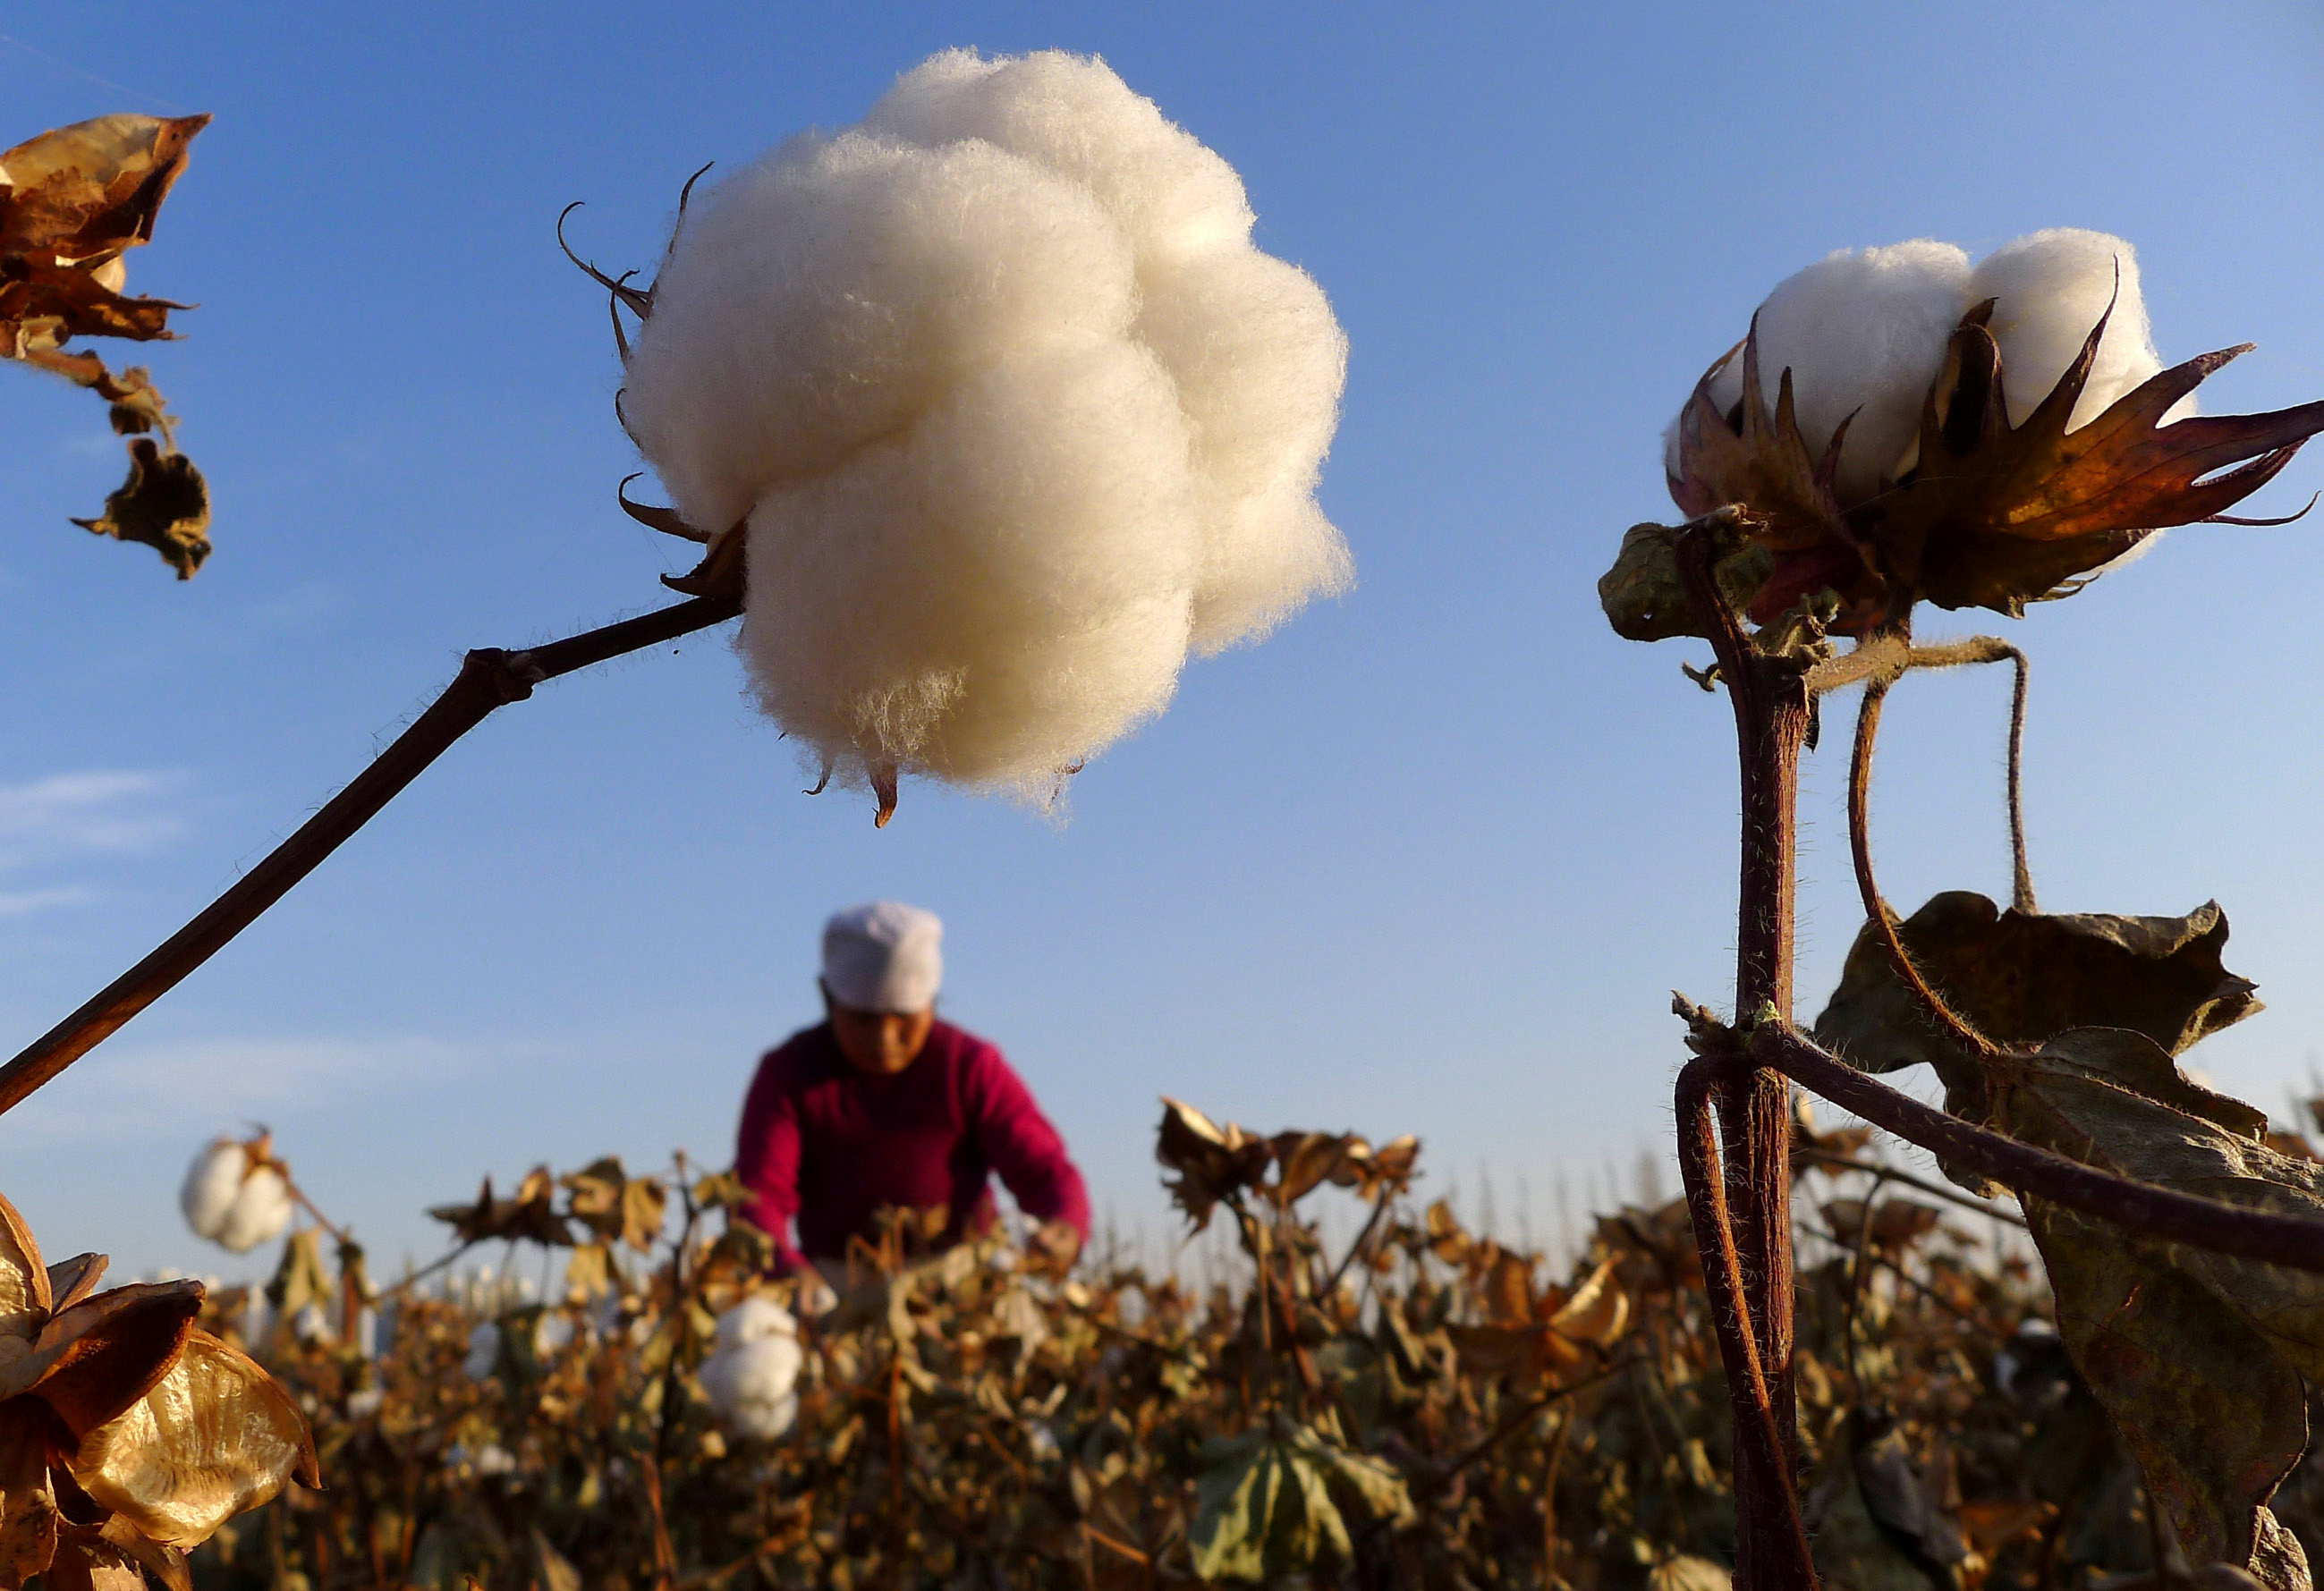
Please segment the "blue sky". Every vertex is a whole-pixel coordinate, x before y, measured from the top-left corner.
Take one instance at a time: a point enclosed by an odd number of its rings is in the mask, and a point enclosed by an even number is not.
[[[175,927],[341,784],[482,644],[521,645],[654,605],[674,553],[613,507],[635,455],[615,426],[604,300],[557,253],[552,221],[576,198],[575,242],[602,262],[650,264],[686,174],[860,115],[897,73],[944,46],[1096,51],[1244,173],[1268,249],[1303,263],[1330,291],[1353,347],[1344,418],[1322,494],[1355,550],[1360,584],[1253,648],[1190,667],[1172,711],[1075,780],[1069,823],[918,786],[884,833],[857,796],[802,797],[792,753],[744,704],[736,661],[714,637],[558,683],[493,720],[226,952],[0,1126],[0,1182],[53,1250],[235,1274],[177,1222],[175,1184],[202,1139],[252,1119],[271,1123],[304,1183],[388,1263],[438,1246],[419,1209],[541,1161],[724,1159],[753,1057],[811,1015],[814,937],[832,906],[889,894],[935,907],[950,924],[949,1012],[1013,1055],[1125,1226],[1167,1227],[1148,1152],[1159,1092],[1252,1124],[1421,1133],[1438,1187],[1489,1165],[1507,1219],[1516,1187],[1588,1186],[1668,1136],[1672,988],[1720,998],[1732,946],[1733,757],[1728,710],[1679,676],[1703,648],[1618,642],[1592,589],[1626,525],[1666,516],[1658,430],[1775,280],[1833,248],[1934,235],[1978,251],[2053,224],[2115,230],[2136,244],[2164,355],[2261,343],[2205,391],[2214,409],[2273,408],[2324,395],[2323,14],[2295,3],[2115,4],[1535,6],[227,6],[153,25],[91,6],[0,6],[10,141],[106,110],[215,113],[131,285],[202,306],[150,361],[215,492],[217,556],[194,583],[77,530],[121,470],[98,405],[56,382],[0,368],[0,611],[11,705],[0,727],[0,1030],[30,1039]],[[2271,1011],[2196,1056],[2221,1085],[2277,1109],[2324,1054],[2315,615],[2324,609],[2318,529],[2182,530],[2144,562],[2022,623],[1932,615],[1931,634],[2006,626],[2035,659],[2028,794],[2037,880],[2049,908],[2177,913],[2216,895]],[[1889,895],[2007,887],[1999,791],[2006,676],[1912,680],[1891,704],[1876,816]],[[1856,923],[1831,750],[1808,771],[1803,1004],[1818,1005]],[[2300,459],[2253,511],[2289,509],[2324,485],[2324,455]]]

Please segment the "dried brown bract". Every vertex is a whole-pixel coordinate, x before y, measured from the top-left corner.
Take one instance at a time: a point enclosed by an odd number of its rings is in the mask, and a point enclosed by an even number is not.
[[[36,1575],[51,1585],[137,1586],[148,1568],[173,1588],[189,1585],[182,1551],[208,1539],[228,1518],[274,1497],[292,1476],[317,1484],[316,1456],[304,1418],[287,1393],[254,1361],[193,1325],[205,1300],[202,1283],[185,1280],[92,1292],[106,1262],[92,1254],[45,1267],[36,1242],[13,1206],[0,1199],[0,1588],[12,1591]]]

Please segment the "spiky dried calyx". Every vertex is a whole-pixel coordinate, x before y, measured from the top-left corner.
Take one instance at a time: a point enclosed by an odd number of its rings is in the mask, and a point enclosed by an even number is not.
[[[1943,365],[1923,400],[1919,445],[1912,465],[1859,499],[1843,499],[1834,489],[1847,425],[1813,454],[1795,421],[1791,371],[1784,371],[1772,410],[1761,384],[1757,330],[1706,372],[1680,417],[1670,492],[1682,510],[1699,517],[1729,504],[1743,504],[1756,523],[1749,542],[1769,556],[1766,575],[1747,602],[1751,618],[1765,623],[1820,591],[1838,599],[1837,631],[1861,634],[1899,620],[1923,599],[1949,609],[1980,606],[2018,617],[2028,602],[2065,594],[2158,529],[2217,518],[2275,476],[2308,438],[2324,429],[2324,401],[2257,415],[2190,418],[2163,425],[2167,411],[2248,345],[2203,355],[2156,374],[2076,430],[2067,424],[2089,377],[2111,309],[2094,326],[2077,359],[2021,426],[2009,426],[2000,349],[1988,327],[1993,301],[1972,308],[1953,334]],[[1738,354],[1744,363],[1741,400],[1723,413],[1711,395],[1713,381]],[[1661,634],[1699,632],[1689,615],[1664,613],[1655,629]]]

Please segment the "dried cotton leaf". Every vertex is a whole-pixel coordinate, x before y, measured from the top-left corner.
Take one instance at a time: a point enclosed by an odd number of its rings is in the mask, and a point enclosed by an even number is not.
[[[12,1203],[0,1197],[0,1337],[28,1340],[37,1333],[51,1306],[51,1282],[32,1232]]]

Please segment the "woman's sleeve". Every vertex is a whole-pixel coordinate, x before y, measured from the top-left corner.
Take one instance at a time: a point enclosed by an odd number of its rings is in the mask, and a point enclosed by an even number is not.
[[[1087,1241],[1090,1226],[1089,1204],[1083,1178],[1068,1156],[1061,1136],[1039,1108],[1024,1082],[995,1048],[981,1045],[971,1066],[970,1099],[979,1143],[988,1161],[1022,1210],[1038,1220],[1067,1222]]]
[[[738,1213],[773,1239],[777,1272],[786,1274],[802,1268],[805,1263],[792,1238],[792,1221],[799,1207],[798,1178],[800,1137],[792,1091],[782,1086],[777,1053],[763,1058],[746,1099],[741,1124],[735,1165],[736,1174],[751,1195]]]

